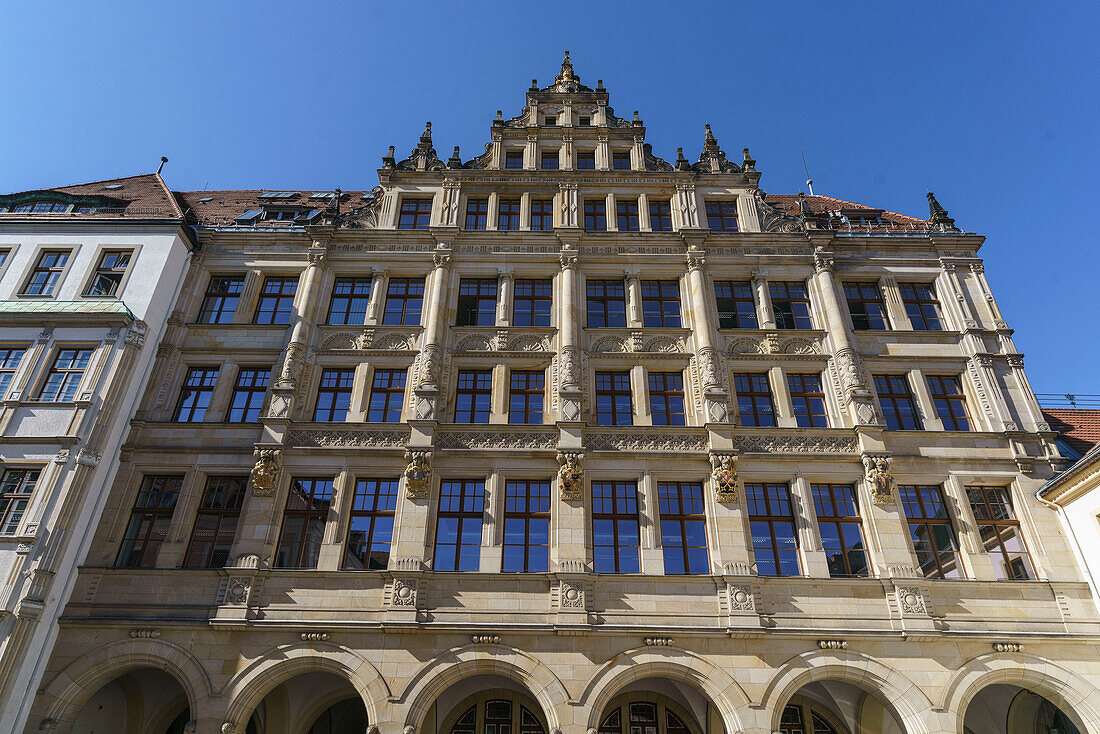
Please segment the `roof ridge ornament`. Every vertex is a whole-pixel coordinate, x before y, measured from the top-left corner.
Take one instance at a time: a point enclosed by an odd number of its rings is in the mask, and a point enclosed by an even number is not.
[[[955,220],[949,217],[947,212],[937,200],[933,192],[929,191],[926,195],[929,203],[929,210],[930,214],[929,219],[933,228],[944,232],[951,231],[955,232],[960,231],[955,225]]]
[[[399,170],[408,171],[437,171],[445,168],[443,161],[439,159],[433,147],[431,132],[431,122],[428,121],[416,147],[412,149],[409,157],[397,163],[395,167]],[[384,167],[388,160],[384,157]]]
[[[705,136],[704,145],[698,161],[691,168],[700,173],[739,173],[743,170],[736,164],[728,160],[725,154],[721,149],[709,123],[705,123]]]

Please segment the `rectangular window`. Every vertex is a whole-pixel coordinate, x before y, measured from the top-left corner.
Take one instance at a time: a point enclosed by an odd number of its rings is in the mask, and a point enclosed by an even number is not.
[[[522,150],[517,151],[507,151],[505,158],[505,169],[523,169],[524,165],[524,155]]]
[[[383,570],[387,568],[391,547],[399,482],[395,479],[357,479],[349,516],[348,533],[344,557],[343,568],[353,570]]]
[[[519,371],[513,370],[510,374],[510,389],[509,424],[542,424],[544,419],[544,406],[545,376],[543,371]]]
[[[74,400],[80,383],[93,352],[92,348],[59,348],[37,399],[43,402],[68,402]]]
[[[549,568],[550,483],[546,481],[513,480],[506,483],[502,572],[546,572]]]
[[[70,250],[43,250],[23,290],[21,295],[42,296],[52,296],[70,256]]]
[[[586,286],[587,326],[591,328],[608,327],[626,327],[626,318],[625,286],[622,280],[588,280]]]
[[[639,218],[638,201],[634,198],[629,200],[616,200],[617,230],[624,232],[635,232],[639,231]]]
[[[101,256],[94,275],[84,293],[85,296],[107,297],[116,295],[129,264],[132,256],[132,250],[104,250]]]
[[[4,346],[0,346],[0,400],[5,398],[11,382],[24,354],[26,351],[26,347]]]
[[[327,323],[331,325],[364,325],[371,292],[371,278],[362,278],[348,277],[346,278],[337,278],[334,284],[328,315]]]
[[[557,116],[548,116],[544,118],[544,124],[547,126],[557,126]]]
[[[505,231],[515,231],[520,229],[520,199],[500,199],[498,210],[498,230]]]
[[[934,284],[903,283],[899,285],[900,295],[914,330],[940,331],[944,330],[940,308],[940,304],[936,295]]]
[[[318,422],[344,422],[350,407],[352,389],[354,381],[355,369],[323,369],[321,376],[313,421]]]
[[[632,481],[617,482],[592,482],[593,507],[592,512],[593,522],[594,572],[599,573],[640,573],[640,540],[636,483]]]
[[[606,221],[606,202],[603,200],[585,200],[584,205],[584,212],[585,230],[591,232],[603,232],[607,230]]]
[[[878,283],[866,282],[844,283],[844,291],[854,330],[886,330],[888,327],[885,304]]]
[[[211,277],[197,318],[197,323],[204,324],[222,324],[231,323],[242,291],[245,279],[245,275],[216,275]]]
[[[947,509],[941,488],[934,485],[912,485],[897,487],[908,523],[909,532],[919,565],[926,578],[964,578],[958,554],[956,536]]]
[[[629,372],[597,372],[595,376],[597,409],[597,425],[632,425],[632,405],[630,379]]]
[[[275,568],[288,568],[311,569],[316,568],[333,494],[333,478],[296,478],[291,481],[274,563]]]
[[[791,576],[800,574],[797,540],[789,490],[786,484],[747,484],[745,489],[749,510],[749,518],[755,558],[758,574],[768,576]]]
[[[720,329],[757,329],[758,325],[753,288],[752,284],[748,281],[715,281],[715,289]]]
[[[17,534],[41,472],[39,468],[9,468],[4,470],[0,480],[0,535],[13,535]]]
[[[1020,524],[1014,515],[1008,488],[999,486],[967,486],[966,490],[984,549],[989,555],[998,579],[1024,580],[1037,578],[1031,559],[1020,530]]]
[[[461,370],[458,374],[456,400],[455,423],[488,423],[490,416],[492,377],[492,372],[487,370]]]
[[[955,376],[927,376],[926,380],[938,415],[942,422],[945,430],[952,431],[971,431],[970,421],[966,407],[966,401],[959,378]]]
[[[873,378],[888,430],[920,430],[922,426],[916,404],[911,392],[907,377],[903,375],[875,375]]]
[[[752,427],[772,427],[776,425],[773,399],[770,392],[770,386],[767,374],[742,374],[735,374],[735,389],[741,426]]]
[[[257,422],[269,382],[271,372],[271,368],[258,368],[242,367],[239,372],[233,394],[227,421],[232,423],[247,422]]]
[[[629,170],[632,168],[631,163],[631,155],[629,151],[615,151],[612,155],[612,166],[613,170]]]
[[[261,292],[259,303],[253,320],[256,324],[279,325],[289,324],[293,308],[293,303],[299,279],[295,276],[273,276],[265,278]]]
[[[191,367],[186,375],[174,415],[174,420],[178,422],[202,422],[210,403],[220,368]]]
[[[595,151],[578,151],[577,156],[577,170],[595,170]]]
[[[669,232],[673,231],[671,215],[671,206],[669,201],[663,200],[649,201],[649,210],[651,230],[655,232]]]
[[[208,477],[204,494],[197,514],[192,534],[183,566],[191,568],[222,568],[226,565],[235,536],[248,480],[248,476]]]
[[[552,297],[552,280],[516,279],[514,283],[514,290],[512,324],[516,326],[551,326]]]
[[[787,374],[787,381],[798,427],[829,427],[829,422],[826,410],[821,376],[817,374]]]
[[[154,567],[157,553],[167,536],[173,512],[183,481],[183,475],[158,475],[144,477],[128,523],[116,562],[117,567]]]
[[[738,232],[737,213],[736,201],[706,201],[705,208],[709,229],[718,232]]]
[[[496,321],[496,302],[498,281],[494,279],[462,279],[460,283],[456,314],[456,326],[493,326]]]
[[[650,400],[650,409],[653,425],[662,425],[681,426],[685,425],[683,378],[681,373],[668,373],[650,372],[648,377]]]
[[[869,572],[855,490],[851,485],[815,484],[811,489],[823,546],[828,562],[831,577],[867,577]]]
[[[478,571],[479,567],[484,505],[484,482],[479,480],[445,481],[441,481],[439,510],[435,543],[433,571]]]
[[[551,231],[553,228],[553,202],[549,199],[532,199],[531,204],[531,231]]]
[[[801,282],[769,282],[769,290],[778,329],[813,329],[810,313],[810,302],[805,283]]]
[[[467,200],[467,208],[465,222],[465,230],[485,230],[487,226],[488,202],[487,198],[471,198]]]
[[[432,198],[404,198],[401,202],[399,229],[428,229],[430,222],[432,203]]]
[[[400,422],[402,413],[407,377],[407,371],[395,369],[376,369],[374,373],[367,417],[369,422]]]
[[[541,154],[541,170],[558,170],[559,166],[559,153],[556,151],[543,151]]]
[[[681,307],[678,281],[673,280],[642,280],[641,289],[643,312],[643,322],[645,327],[682,328]]]
[[[667,482],[657,484],[660,511],[660,523],[665,575],[706,574],[710,572],[705,524],[706,526],[702,485],[698,483]]]
[[[394,278],[389,280],[386,303],[383,318],[383,325],[419,325],[424,293],[424,279]]]

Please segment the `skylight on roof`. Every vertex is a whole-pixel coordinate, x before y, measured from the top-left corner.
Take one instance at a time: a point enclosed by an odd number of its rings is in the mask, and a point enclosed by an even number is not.
[[[200,204],[201,203],[207,203],[213,200],[213,197],[206,197],[198,200]]]
[[[310,195],[309,199],[331,199],[336,195],[332,192],[316,192]]]
[[[123,184],[111,184],[105,186],[105,189],[110,190],[118,190],[123,188]]]
[[[274,191],[268,191],[260,194],[258,198],[273,199],[286,199],[295,198],[298,196],[298,192]]]

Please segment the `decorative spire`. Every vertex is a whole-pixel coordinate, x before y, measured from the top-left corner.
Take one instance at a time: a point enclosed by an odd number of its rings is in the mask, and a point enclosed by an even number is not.
[[[799,215],[805,220],[815,218],[815,213],[810,205],[805,193],[800,191],[798,195],[798,199]]]
[[[755,171],[755,160],[751,156],[748,148],[747,147],[743,149],[743,160],[742,169],[745,171]]]
[[[455,144],[452,156],[447,162],[447,167],[453,169],[462,168],[462,162],[460,154],[460,147]]]
[[[395,146],[390,145],[387,154],[383,157],[382,162],[384,168],[390,168],[394,167],[396,163],[395,158]]]
[[[947,211],[940,204],[937,200],[933,192],[929,191],[927,197],[929,203],[930,221],[933,227],[942,231],[958,231],[954,219],[950,218]]]
[[[432,148],[431,122],[428,121],[424,130],[420,137],[420,147]]]
[[[564,57],[559,78],[562,80],[571,80],[575,79],[568,49],[564,53]]]
[[[741,172],[741,168],[727,159],[725,153],[721,150],[709,123],[706,123],[704,145],[697,162],[693,165],[693,169],[701,173]]]
[[[691,167],[689,162],[684,155],[682,147],[677,147],[677,158],[675,164],[676,170],[690,170]]]
[[[712,131],[710,124],[705,122],[705,139],[703,151],[704,154],[711,152],[718,152],[719,150],[718,142]]]
[[[554,91],[561,92],[573,92],[577,91],[580,85],[579,78],[575,75],[568,51],[565,51],[563,62],[561,68],[561,72],[555,78]]]

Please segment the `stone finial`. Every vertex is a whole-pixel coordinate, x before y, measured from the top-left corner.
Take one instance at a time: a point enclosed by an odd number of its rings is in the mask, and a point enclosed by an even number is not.
[[[432,123],[428,121],[425,128],[420,137],[420,141],[421,145],[425,145],[428,147],[432,147],[432,142],[431,127]]]
[[[929,203],[929,218],[933,227],[942,231],[959,231],[955,225],[955,220],[949,217],[947,212],[937,200],[933,192],[929,191],[926,195]]]
[[[742,168],[746,171],[754,171],[756,161],[751,156],[748,148],[747,147],[743,149],[743,163]]]
[[[682,147],[677,147],[677,157],[675,165],[676,170],[690,170],[690,164],[684,155]]]
[[[718,150],[718,141],[713,133],[709,123],[705,123],[705,138],[703,151],[704,153],[712,151],[717,152]]]
[[[456,144],[454,147],[452,156],[447,160],[447,168],[457,169],[462,167],[462,163],[460,153],[460,147]]]
[[[564,53],[564,57],[561,68],[560,77],[561,80],[574,80],[575,78],[574,72],[570,57],[570,53],[567,49]]]
[[[395,146],[390,145],[387,153],[382,159],[382,164],[384,168],[392,168],[396,165],[395,154]]]
[[[809,203],[804,192],[799,192],[798,196],[799,216],[806,220],[815,218],[815,213]]]

